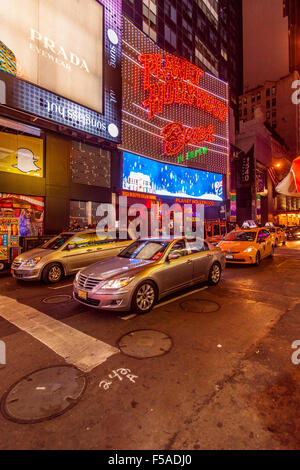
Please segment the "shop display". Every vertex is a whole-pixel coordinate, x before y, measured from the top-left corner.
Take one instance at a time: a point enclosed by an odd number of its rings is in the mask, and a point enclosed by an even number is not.
[[[19,222],[18,218],[14,218],[0,217],[0,261],[12,262],[15,257],[20,253],[19,244]]]

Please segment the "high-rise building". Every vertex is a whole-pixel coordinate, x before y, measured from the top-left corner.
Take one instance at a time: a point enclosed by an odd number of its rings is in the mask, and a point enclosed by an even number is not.
[[[292,86],[299,78],[299,72],[295,71],[286,76],[274,81],[268,80],[264,83],[254,88],[244,92],[239,99],[239,119],[244,122],[253,120],[258,111],[261,115],[261,120],[271,127],[283,138],[289,149],[291,160],[300,153],[300,105],[296,105],[292,100],[292,96],[293,90]]]
[[[284,17],[288,17],[289,46],[289,63],[290,73],[296,70],[300,73],[300,4],[298,0],[283,0],[283,7]]]
[[[243,79],[244,93],[264,84],[267,80],[276,81],[289,74],[289,46],[288,19],[283,16],[283,5],[282,0],[243,0]]]
[[[194,63],[213,75],[229,83],[231,95],[231,106],[235,109],[237,117],[238,97],[242,91],[242,0],[123,0],[123,14],[163,49],[180,57],[185,58]]]

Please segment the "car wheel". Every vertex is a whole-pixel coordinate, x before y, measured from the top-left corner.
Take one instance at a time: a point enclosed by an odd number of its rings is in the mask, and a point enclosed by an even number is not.
[[[255,263],[257,266],[260,265],[261,261],[261,255],[259,251],[258,251],[256,255],[256,261]]]
[[[63,277],[64,273],[61,265],[57,263],[52,263],[45,267],[43,271],[42,278],[45,283],[48,283],[53,284],[59,282]]]
[[[132,307],[135,312],[139,314],[144,314],[150,312],[154,306],[157,300],[157,289],[155,285],[152,281],[145,281],[137,287],[133,295],[132,303]]]
[[[211,266],[208,278],[208,281],[209,285],[217,285],[219,282],[221,278],[222,269],[219,263],[216,262]]]

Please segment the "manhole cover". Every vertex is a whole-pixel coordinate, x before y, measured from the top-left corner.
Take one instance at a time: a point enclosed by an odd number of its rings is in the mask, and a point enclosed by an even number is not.
[[[199,313],[212,313],[217,311],[220,309],[220,305],[217,303],[213,301],[202,299],[191,299],[193,300],[188,300],[180,303],[180,306],[182,310],[186,312]]]
[[[5,418],[20,423],[31,424],[51,419],[64,413],[77,404],[85,390],[86,384],[86,379],[82,372],[71,366],[56,366],[36,371],[25,377],[11,387],[7,393],[3,396],[1,403],[1,412]]]
[[[69,295],[53,295],[55,296],[50,296],[46,298],[43,299],[43,302],[46,303],[50,303],[50,304],[54,303],[54,304],[66,302],[71,300],[73,298]]]
[[[163,332],[155,330],[145,330],[139,330],[133,331],[125,335],[119,340],[118,345],[121,351],[126,355],[131,357],[140,358],[150,358],[160,356],[165,354],[171,350],[173,344],[170,336]]]

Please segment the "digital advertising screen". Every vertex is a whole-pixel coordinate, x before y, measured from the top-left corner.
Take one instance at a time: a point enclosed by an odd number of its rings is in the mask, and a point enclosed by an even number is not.
[[[228,84],[203,70],[201,66],[170,54],[160,48],[127,19],[123,18],[122,74],[123,78],[122,139],[121,150],[130,152],[161,161],[218,173],[226,174],[229,155],[229,97]]]
[[[97,135],[119,143],[121,139],[121,59],[122,35],[121,0],[64,0],[60,2],[52,0],[0,0],[0,72],[0,99],[0,103],[14,108],[21,109],[56,122]]]
[[[199,199],[207,201],[223,201],[223,175],[221,174],[183,167],[179,165],[174,165],[153,160],[126,152],[123,152],[123,167],[122,188],[126,190],[152,194],[163,196],[171,196],[175,197]]]

